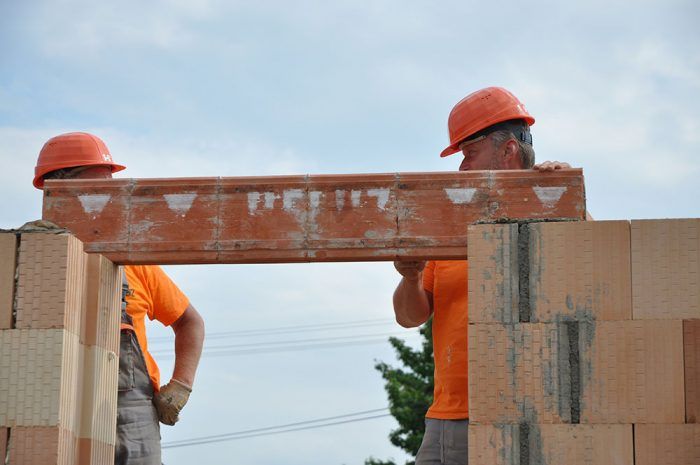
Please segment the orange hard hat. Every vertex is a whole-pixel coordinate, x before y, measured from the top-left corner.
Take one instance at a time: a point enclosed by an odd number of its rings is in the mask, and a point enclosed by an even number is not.
[[[476,133],[495,124],[510,120],[520,119],[525,121],[529,127],[534,124],[535,120],[527,111],[522,103],[509,91],[500,87],[489,87],[472,93],[456,104],[449,115],[448,122],[450,145],[441,154],[441,158],[459,152],[459,144]]]
[[[40,152],[35,169],[34,186],[39,189],[43,188],[45,175],[56,170],[82,166],[97,165],[110,166],[113,173],[124,169],[127,167],[114,163],[106,145],[100,138],[91,134],[82,132],[73,132],[59,135],[48,140],[44,145]]]

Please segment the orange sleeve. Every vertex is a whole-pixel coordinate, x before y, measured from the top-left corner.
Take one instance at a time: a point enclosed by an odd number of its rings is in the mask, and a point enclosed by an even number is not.
[[[189,300],[185,295],[175,284],[159,266],[142,266],[148,284],[152,305],[148,311],[148,317],[152,320],[157,320],[166,326],[170,326],[174,322],[184,313],[189,304]]]
[[[428,261],[423,271],[423,286],[426,291],[433,293],[434,285],[434,281],[435,261]]]

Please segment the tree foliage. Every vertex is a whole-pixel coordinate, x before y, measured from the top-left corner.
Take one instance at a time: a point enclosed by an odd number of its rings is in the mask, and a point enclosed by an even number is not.
[[[425,428],[424,417],[433,400],[434,366],[432,336],[432,318],[420,330],[423,340],[420,348],[415,350],[407,346],[403,340],[393,337],[389,339],[401,364],[401,367],[394,367],[380,361],[376,363],[375,367],[381,374],[385,382],[385,389],[388,396],[390,412],[399,424],[398,428],[390,432],[389,438],[391,443],[415,457],[421,444]],[[365,461],[365,465],[397,465],[392,461],[382,461],[371,457]],[[415,462],[411,461],[405,465],[411,465]]]

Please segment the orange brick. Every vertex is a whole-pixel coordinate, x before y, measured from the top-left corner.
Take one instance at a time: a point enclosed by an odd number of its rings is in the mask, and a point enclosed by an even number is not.
[[[0,426],[52,426],[58,424],[61,401],[61,391],[65,384],[62,379],[63,365],[72,366],[78,361],[64,358],[64,352],[66,331],[57,329],[24,330],[16,329],[0,331]],[[73,335],[73,339],[77,340],[77,336]]]
[[[532,465],[554,464],[571,465],[634,465],[632,425],[570,425],[530,424],[526,426],[516,425],[469,425],[469,465],[519,465],[526,462]]]
[[[121,286],[122,274],[120,268],[102,256],[90,253],[87,257],[86,276],[86,294],[83,301],[85,306],[82,312],[83,321],[81,335],[81,342],[87,346],[95,345],[116,353],[119,348],[119,329],[121,309]]]
[[[76,419],[76,425],[79,421],[79,428],[76,428],[77,434],[80,438],[92,439],[108,445],[114,445],[117,413],[117,395],[118,359],[115,353],[106,351],[98,346],[92,346],[85,349],[80,370],[75,379],[75,384],[82,384],[81,397],[75,400],[75,409],[80,416]]]
[[[634,425],[635,443],[635,465],[696,465],[700,463],[700,425],[696,424],[683,425],[671,424],[654,424],[650,425]]]
[[[7,448],[7,440],[10,429],[5,427],[0,427],[0,459],[4,460],[6,456]]]
[[[700,423],[700,320],[689,320],[683,322],[684,326],[684,337],[685,377],[686,417],[686,423]]]
[[[632,222],[632,262],[633,308],[634,319],[700,319],[700,219],[678,219],[674,220],[637,220]]]
[[[469,396],[470,420],[473,424],[496,423],[517,423],[524,421],[539,423],[557,423],[570,422],[572,417],[571,374],[568,355],[569,351],[568,335],[565,324],[522,323],[518,324],[469,324]]]
[[[654,321],[601,321],[590,323],[581,323],[580,337],[582,402],[581,423],[683,423],[685,418],[682,321],[659,320]]]
[[[64,328],[79,335],[85,283],[85,256],[81,242],[71,235],[65,234],[52,234],[33,233],[22,234],[18,267],[19,277],[17,292],[17,328],[26,329]]]
[[[12,233],[0,233],[0,329],[10,329],[12,326],[12,313],[14,301],[17,237]]]
[[[597,221],[593,222],[565,222],[533,223],[529,224],[529,298],[531,322],[545,322],[567,320],[622,320],[631,319],[630,240],[630,227],[628,221]]]
[[[11,438],[9,446],[9,465],[73,465],[77,464],[78,453],[77,440],[70,431],[54,425],[54,427],[13,427],[11,431]]]
[[[469,312],[469,321],[473,323],[498,322],[509,323],[519,323],[518,296],[519,283],[518,264],[518,224],[487,224],[485,225],[472,225],[468,226],[469,274],[469,296],[468,300]]]
[[[80,438],[78,441],[78,465],[112,465],[114,461],[115,446],[92,439]]]

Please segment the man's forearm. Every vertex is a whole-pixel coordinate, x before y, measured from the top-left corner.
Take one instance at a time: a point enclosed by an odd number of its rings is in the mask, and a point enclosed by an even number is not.
[[[193,386],[196,371],[201,355],[205,332],[203,320],[199,314],[191,305],[182,316],[172,325],[175,332],[175,359],[173,377],[174,378],[190,386]]]
[[[427,321],[431,313],[431,308],[429,296],[423,288],[421,279],[419,274],[418,279],[412,279],[402,278],[393,295],[393,304],[397,322],[402,326],[407,328],[419,326]]]

